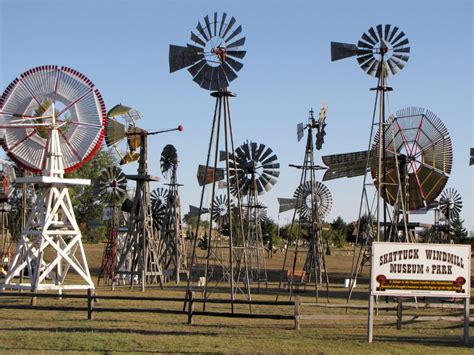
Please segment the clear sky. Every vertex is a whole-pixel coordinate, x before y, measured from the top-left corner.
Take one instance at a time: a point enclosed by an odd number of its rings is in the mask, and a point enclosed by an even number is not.
[[[200,191],[195,177],[198,164],[205,162],[214,102],[207,91],[199,88],[185,70],[169,75],[168,58],[168,44],[186,45],[189,41],[190,32],[206,14],[224,11],[234,16],[243,28],[248,52],[238,79],[231,83],[230,89],[239,95],[231,103],[235,139],[238,144],[247,139],[268,145],[277,153],[281,164],[281,174],[277,185],[262,198],[269,207],[269,213],[276,221],[278,208],[276,197],[291,197],[299,181],[299,172],[287,166],[291,163],[302,164],[305,142],[296,142],[296,124],[306,120],[309,108],[317,110],[322,102],[328,103],[327,134],[323,150],[317,153],[317,163],[322,155],[356,151],[367,148],[374,94],[369,89],[376,81],[362,71],[354,58],[331,63],[329,41],[355,43],[369,27],[386,23],[398,26],[407,34],[411,44],[411,55],[407,67],[388,81],[394,90],[390,97],[392,112],[407,106],[427,107],[441,118],[452,136],[454,148],[454,168],[447,185],[457,189],[463,195],[464,205],[462,215],[469,229],[474,229],[474,167],[468,167],[468,148],[474,146],[473,101],[473,7],[471,1],[288,1],[107,1],[95,0],[43,1],[0,0],[0,92],[21,73],[32,67],[47,64],[65,65],[82,72],[94,82],[101,92],[108,109],[119,103],[136,108],[145,116],[140,125],[147,129],[173,127],[183,123],[186,131],[149,138],[151,172],[160,176],[159,159],[162,148],[169,143],[176,145],[180,159],[179,179],[185,186],[181,189],[183,212],[187,212],[189,204],[198,204]],[[360,177],[327,182],[335,201],[329,221],[340,215],[347,220],[356,220],[362,182]],[[280,215],[280,222],[284,222],[292,216],[288,213]],[[135,164],[125,168],[129,173],[137,168]],[[423,217],[431,222],[433,216]]]

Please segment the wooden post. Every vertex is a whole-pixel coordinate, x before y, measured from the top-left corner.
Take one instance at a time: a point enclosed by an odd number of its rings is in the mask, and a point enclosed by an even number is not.
[[[88,289],[87,291],[87,295],[88,313],[88,320],[92,320],[93,318],[93,291],[92,289]]]
[[[368,342],[371,343],[372,343],[373,337],[373,327],[374,307],[374,296],[372,296],[369,292],[369,297],[368,316]]]
[[[399,331],[402,327],[402,299],[403,298],[399,297],[397,299],[398,304],[397,305],[397,328]]]
[[[470,299],[465,297],[464,302],[464,326],[463,339],[464,345],[468,346],[469,344],[469,330],[470,318],[469,320],[470,312]]]
[[[295,296],[294,305],[294,312],[295,322],[294,329],[296,330],[300,330],[300,304],[299,295],[297,295]]]
[[[193,318],[192,320],[194,309],[194,292],[192,291],[188,291],[188,324],[191,325],[193,324]]]

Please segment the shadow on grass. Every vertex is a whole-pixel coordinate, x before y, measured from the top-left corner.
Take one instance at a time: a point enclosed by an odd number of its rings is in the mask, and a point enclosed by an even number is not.
[[[382,336],[374,335],[373,341],[376,343],[382,342],[385,343],[392,343],[401,344],[399,343],[409,344],[424,345],[429,346],[452,347],[456,347],[463,348],[467,347],[462,343],[462,337],[458,336],[440,337],[426,337],[394,336]],[[473,348],[474,346],[471,341],[471,343],[467,348]]]
[[[102,328],[73,327],[63,328],[57,328],[23,327],[15,327],[13,328],[0,328],[0,331],[28,331],[50,333],[76,333],[80,332],[87,333],[103,333],[110,334],[114,333],[129,334],[134,334],[147,335],[158,336],[162,335],[167,336],[218,336],[218,333],[200,332],[195,332],[193,327],[193,331],[186,332],[174,331],[157,331],[153,330],[133,329]]]

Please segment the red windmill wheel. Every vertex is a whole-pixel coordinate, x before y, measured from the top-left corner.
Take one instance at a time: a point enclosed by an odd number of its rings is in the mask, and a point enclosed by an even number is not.
[[[394,204],[396,200],[398,175],[395,162],[395,155],[397,156],[401,175],[406,174],[407,181],[406,190],[408,210],[415,210],[427,206],[435,200],[444,188],[451,172],[453,156],[451,139],[448,131],[439,117],[432,112],[423,108],[409,107],[398,111],[388,119],[385,137],[386,171],[385,175],[386,193],[384,197],[388,203]],[[372,151],[375,157],[378,151],[379,139],[377,134]],[[373,164],[371,168],[373,178],[377,176],[377,168]]]
[[[93,157],[99,148],[104,136],[104,129],[107,119],[104,102],[99,92],[88,78],[82,74],[70,68],[51,65],[47,65],[31,69],[23,73],[10,84],[0,98],[0,118],[1,126],[5,131],[1,144],[8,155],[17,163],[28,170],[41,174],[46,167],[49,147],[48,140],[52,129],[57,127],[61,150],[63,167],[66,173],[72,172]]]

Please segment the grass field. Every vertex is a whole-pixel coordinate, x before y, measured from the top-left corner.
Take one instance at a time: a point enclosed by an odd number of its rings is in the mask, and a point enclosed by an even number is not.
[[[91,352],[208,352],[291,353],[334,354],[361,353],[418,354],[422,353],[461,354],[473,354],[473,348],[462,347],[462,323],[434,321],[404,324],[402,330],[397,330],[394,322],[376,321],[374,331],[374,341],[371,345],[366,342],[366,320],[337,321],[333,320],[313,321],[303,321],[301,331],[295,331],[293,321],[285,320],[266,320],[196,317],[192,326],[188,325],[186,315],[176,315],[149,313],[95,313],[93,321],[88,321],[85,312],[9,310],[0,309],[0,351],[15,350],[22,352],[61,352],[68,351]],[[336,250],[327,260],[331,283],[330,294],[331,303],[345,303],[348,292],[341,283],[349,272],[352,258],[348,251]],[[182,309],[182,303],[138,302],[101,300],[97,307],[148,307]],[[185,284],[168,283],[162,291],[157,286],[149,287],[145,293],[150,296],[183,297]],[[86,245],[88,260],[95,279],[100,266],[102,245]],[[131,290],[124,285],[111,292],[108,287],[99,286],[96,291],[100,295],[143,295],[138,289]],[[86,306],[85,300],[57,299],[38,299],[38,305]],[[253,306],[253,313],[270,313],[293,314],[292,306],[279,307]],[[347,314],[344,309],[316,309],[312,307],[302,307],[303,314],[338,315]],[[271,282],[268,289],[253,295],[253,299],[274,300],[278,284]],[[355,303],[366,304],[367,285],[361,284],[356,289],[353,299]],[[1,297],[0,303],[28,304],[28,299]],[[447,310],[407,312],[403,314],[460,314]],[[281,255],[277,255],[266,264],[269,269],[281,268]],[[209,310],[228,311],[229,305],[209,305]],[[308,291],[299,293],[302,300],[313,301],[315,297]],[[366,315],[366,310],[348,311],[349,315]],[[247,306],[236,306],[236,311],[247,312]],[[380,308],[380,314],[394,314],[386,311]],[[279,300],[288,300],[288,295],[283,295]],[[213,296],[227,298],[227,294]],[[322,291],[320,300],[326,296]]]

